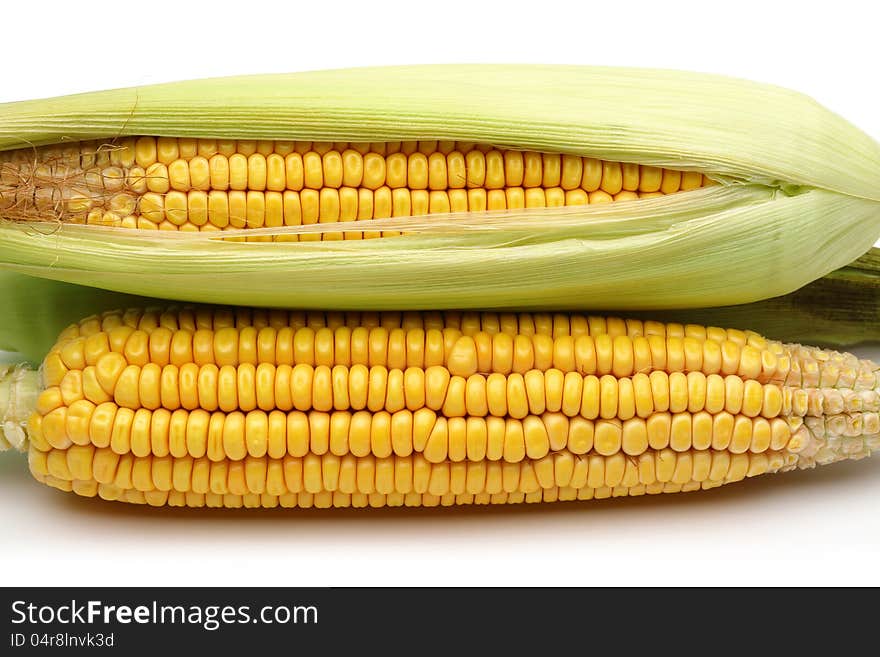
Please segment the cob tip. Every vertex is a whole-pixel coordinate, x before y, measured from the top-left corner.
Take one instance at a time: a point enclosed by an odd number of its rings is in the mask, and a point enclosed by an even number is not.
[[[39,390],[39,373],[31,369],[26,364],[8,365],[0,365],[0,452],[15,449],[19,451],[27,451],[27,435],[26,426],[29,416],[36,406],[36,400]]]

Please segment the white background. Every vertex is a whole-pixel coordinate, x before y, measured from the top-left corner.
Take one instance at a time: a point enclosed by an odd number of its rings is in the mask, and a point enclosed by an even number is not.
[[[705,493],[582,503],[492,509],[224,512],[149,509],[85,500],[32,482],[21,454],[0,454],[0,581],[6,584],[208,585],[647,584],[880,584],[880,463],[876,459],[836,465],[813,471],[763,477]],[[448,62],[515,62],[613,64],[693,69],[756,79],[803,90],[880,139],[880,87],[877,80],[879,4],[867,2],[572,2],[383,2],[265,3],[256,1],[187,3],[152,0],[148,3],[5,3],[1,101],[204,76],[380,64]],[[859,353],[878,357],[880,349],[862,348]]]

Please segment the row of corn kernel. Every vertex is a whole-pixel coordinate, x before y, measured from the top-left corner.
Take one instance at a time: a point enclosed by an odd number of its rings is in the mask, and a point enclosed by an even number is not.
[[[283,459],[249,458],[245,461],[212,463],[204,459],[119,456],[107,450],[96,450],[91,447],[75,447],[38,453],[30,459],[33,474],[69,481],[88,481],[147,492],[154,490],[225,494],[309,492],[316,493],[325,490],[349,493],[420,493],[445,494],[517,492],[529,493],[551,487],[591,488],[644,485],[669,482],[682,485],[692,481],[722,481],[757,475],[783,467],[786,458],[781,453],[739,454],[717,451],[675,453],[670,450],[644,455],[635,462],[621,456],[577,458],[565,453],[548,456],[540,460],[517,463],[481,462],[432,464],[419,457],[365,458],[309,455],[303,459]]]
[[[214,461],[267,455],[273,458],[323,453],[385,456],[421,453],[431,462],[489,459],[517,462],[525,458],[540,458],[551,451],[566,450],[577,455],[593,452],[606,456],[622,452],[632,456],[669,447],[680,452],[693,449],[726,449],[734,453],[785,449],[793,432],[785,419],[750,418],[729,413],[656,413],[647,418],[589,420],[550,412],[521,418],[442,417],[427,409],[372,413],[367,411],[304,412],[260,411],[238,412],[178,411],[119,408],[110,401],[98,405],[81,399],[70,406],[59,407],[42,416],[36,414],[28,426],[33,448],[44,451],[78,445],[109,447],[118,454],[207,457]],[[858,420],[859,433],[873,433],[878,417],[873,413],[866,421]]]
[[[880,390],[865,388],[860,389],[844,388],[799,388],[792,389],[786,388],[784,392],[783,409],[789,414],[800,417],[809,416],[820,417],[826,415],[833,415],[845,413],[870,412],[880,412]]]
[[[787,410],[801,411],[800,397],[821,397],[737,377],[660,371],[626,377],[583,375],[551,368],[520,373],[459,376],[440,366],[389,369],[383,366],[274,365],[201,365],[123,365],[120,354],[113,352],[103,355],[93,370],[68,370],[57,387],[52,385],[42,392],[37,406],[42,413],[83,398],[97,404],[113,399],[118,405],[132,409],[145,408],[224,410],[362,410],[395,412],[407,408],[412,411],[427,407],[448,417],[487,416],[522,418],[528,414],[539,415],[546,410],[589,419],[647,417],[656,411],[697,411],[741,413],[749,417],[775,417]],[[852,399],[877,395],[872,391]],[[808,414],[822,415],[822,409]]]
[[[300,142],[223,142],[142,137],[135,143],[133,157],[128,142],[116,155],[111,151],[110,164],[126,167],[137,166],[147,171],[156,165],[167,167],[167,178],[181,185],[186,181],[201,185],[207,179],[214,189],[225,189],[224,185],[236,184],[241,189],[276,189],[371,184],[378,186],[442,189],[460,186],[562,186],[568,190],[580,186],[591,192],[604,183],[610,194],[622,190],[671,193],[680,189],[691,189],[705,184],[700,174],[556,154],[494,149],[490,146],[447,142],[411,142],[368,145],[325,144],[313,146]]]
[[[813,457],[816,463],[822,465],[835,462],[844,459],[857,459],[869,456],[880,447],[880,433],[874,433],[860,436],[846,436],[834,435],[825,437]]]
[[[63,339],[46,357],[54,376],[46,383],[57,386],[66,371],[106,362],[101,367],[118,375],[124,366],[153,364],[237,366],[243,364],[334,366],[382,366],[391,369],[446,367],[452,375],[467,376],[475,373],[524,374],[533,369],[624,377],[655,371],[732,375],[765,383],[786,378],[788,359],[748,346],[741,348],[730,340],[720,344],[691,338],[580,336],[576,338],[481,333],[463,337],[458,329],[391,329],[342,326],[336,329],[251,328],[189,331],[160,328],[149,333],[122,325],[85,337]]]
[[[601,190],[588,193],[581,190],[565,191],[558,187],[545,189],[507,188],[503,190],[488,190],[480,189],[421,192],[402,189],[393,190],[384,186],[375,190],[348,187],[330,189],[277,192],[247,191],[201,191],[156,193],[148,192],[137,200],[137,214],[96,208],[90,211],[68,212],[71,222],[132,228],[178,230],[205,230],[283,227],[398,217],[409,217],[456,212],[476,212],[591,205],[643,198],[645,194],[625,191],[610,195]],[[287,235],[301,239],[343,239],[343,233],[333,232]]]
[[[880,433],[880,414],[873,412],[857,412],[853,413],[828,415],[821,417],[804,417],[804,423],[815,438],[824,439],[835,437],[858,437]]]
[[[190,159],[199,156],[209,158],[217,153],[226,156],[241,154],[247,157],[255,153],[267,156],[274,153],[284,156],[294,152],[301,155],[313,151],[320,155],[332,150],[343,151],[350,148],[363,155],[371,152],[382,155],[397,153],[410,154],[418,151],[427,155],[437,151],[446,154],[456,150],[465,153],[475,149],[484,153],[495,149],[490,145],[465,142],[426,140],[420,141],[358,142],[322,142],[275,140],[241,140],[141,136],[121,138],[106,142],[90,140],[0,152],[0,163],[24,163],[28,162],[49,163],[86,169],[111,165],[129,168],[137,164],[145,167],[158,161],[167,165],[179,158]]]
[[[665,194],[697,188],[709,183],[701,174],[559,154],[486,148],[466,150],[381,153],[352,148],[297,152],[285,147],[264,153],[247,149],[230,153],[198,154],[187,148],[183,153],[174,140],[142,138],[136,146],[133,158],[126,147],[109,151],[109,156],[90,161],[87,147],[78,161],[48,152],[26,152],[6,156],[0,182],[15,184],[15,175],[23,175],[22,166],[30,165],[29,171],[43,180],[81,181],[85,188],[95,191],[118,191],[126,187],[138,193],[199,190],[232,190],[275,191],[351,187],[433,190],[474,188],[501,189],[505,187],[581,189],[590,192],[601,190],[612,196],[622,191]]]
[[[792,345],[785,345],[790,355],[790,369],[785,380],[786,386],[809,388],[835,388],[858,391],[872,390],[880,386],[880,365],[869,360],[859,358],[852,354]]]
[[[628,318],[559,313],[510,313],[463,311],[415,311],[401,312],[351,311],[347,312],[288,310],[239,307],[188,307],[184,306],[162,310],[137,308],[108,311],[85,319],[68,327],[59,339],[85,337],[120,326],[125,326],[150,333],[159,328],[192,331],[204,329],[217,331],[222,328],[292,329],[309,328],[316,332],[324,328],[383,328],[389,331],[396,329],[457,329],[464,335],[473,337],[478,333],[521,335],[529,336],[539,334],[555,338],[585,335],[619,337],[657,336],[667,338],[694,338],[700,341],[711,340],[717,342],[732,341],[741,347],[748,345],[762,350],[780,343],[769,343],[756,332],[688,324],[666,323]]]
[[[243,495],[170,491],[155,491],[144,492],[88,481],[68,481],[46,476],[38,479],[54,488],[87,497],[99,496],[103,499],[155,506],[224,508],[315,508],[320,509],[337,508],[428,507],[463,505],[513,504],[602,499],[650,494],[678,493],[712,489],[729,482],[725,481],[713,482],[709,481],[678,484],[670,482],[645,485],[591,488],[553,487],[526,494],[521,492],[508,493],[448,494],[439,496],[428,493],[369,493],[343,493],[339,491],[303,492],[278,495],[248,493]]]

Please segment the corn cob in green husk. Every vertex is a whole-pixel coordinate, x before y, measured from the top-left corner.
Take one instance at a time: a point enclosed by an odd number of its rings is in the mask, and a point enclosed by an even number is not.
[[[732,306],[786,294],[858,258],[880,235],[880,147],[873,139],[803,95],[770,86],[709,75],[650,70],[538,66],[415,66],[192,81],[0,105],[0,267],[6,270],[123,293],[185,301],[271,307],[345,309],[596,309],[626,311]]]

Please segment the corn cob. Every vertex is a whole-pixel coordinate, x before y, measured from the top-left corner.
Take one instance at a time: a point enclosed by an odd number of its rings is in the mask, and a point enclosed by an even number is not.
[[[750,331],[594,316],[475,313],[313,313],[219,308],[117,311],[89,317],[63,331],[44,361],[40,376],[19,369],[6,371],[0,392],[6,441],[21,447],[28,442],[30,470],[40,482],[82,495],[154,505],[236,507],[426,506],[575,500],[708,489],[754,476],[866,456],[880,447],[880,367],[847,354],[770,341]]]
[[[13,271],[134,294],[200,302],[340,310],[373,309],[471,308],[651,310],[738,304],[788,293],[862,255],[880,234],[880,147],[871,138],[803,96],[772,87],[705,75],[627,69],[510,66],[365,69],[196,81],[0,105],[0,219],[0,266]]]

